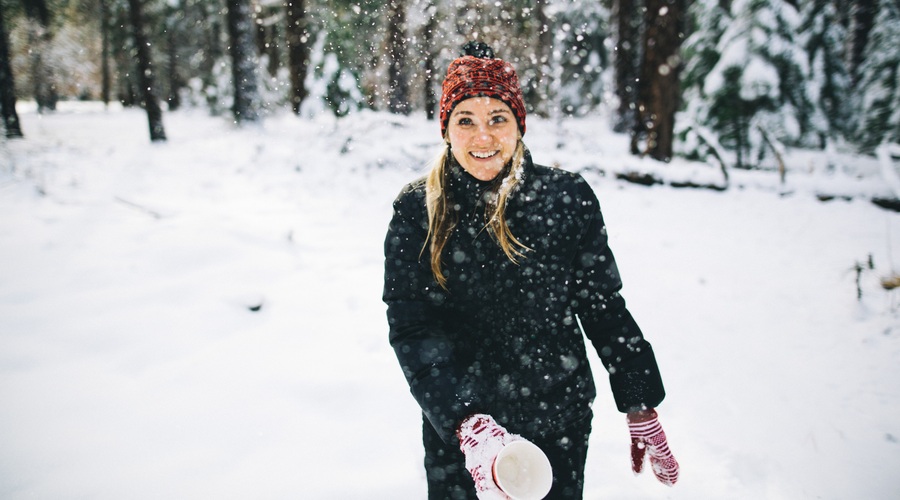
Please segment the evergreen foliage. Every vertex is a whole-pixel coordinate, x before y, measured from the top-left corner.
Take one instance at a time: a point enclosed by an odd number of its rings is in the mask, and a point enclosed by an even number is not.
[[[568,115],[585,115],[603,103],[604,83],[604,72],[610,68],[611,59],[606,46],[610,41],[608,21],[610,17],[609,10],[596,1],[579,1],[569,9],[561,9],[556,16],[558,26],[554,48],[559,55],[558,59],[559,87],[558,95],[560,111]]]
[[[855,90],[853,100],[858,111],[856,128],[854,132],[854,136],[861,149],[866,152],[872,152],[882,142],[900,143],[900,23],[900,7],[895,0],[880,0],[878,4],[878,14],[865,51],[866,56],[860,68],[861,79]]]
[[[810,0],[805,5],[802,13],[803,23],[800,33],[804,40],[803,44],[808,56],[809,72],[806,76],[807,93],[812,105],[812,114],[810,120],[812,131],[819,135],[819,146],[826,147],[829,141],[842,141],[849,132],[850,109],[848,100],[850,80],[842,49],[842,41],[846,39],[846,28],[842,25],[840,15],[833,0]]]

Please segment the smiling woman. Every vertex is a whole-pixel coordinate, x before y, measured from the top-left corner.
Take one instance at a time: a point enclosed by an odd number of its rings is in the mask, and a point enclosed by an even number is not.
[[[394,202],[394,213],[385,241],[385,299],[392,345],[423,416],[423,438],[429,498],[505,499],[523,486],[493,479],[495,458],[528,440],[545,456],[533,463],[549,463],[553,481],[532,498],[581,499],[595,390],[583,335],[589,337],[608,371],[618,409],[626,414],[632,440],[632,461],[635,472],[642,470],[645,452],[659,481],[671,485],[677,480],[678,469],[654,410],[665,394],[653,351],[618,293],[622,287],[597,199],[588,184],[577,174],[534,164],[522,141],[525,131],[525,107],[515,70],[483,44],[472,43],[450,66],[441,90],[441,133],[446,143],[426,178],[407,184]],[[528,479],[530,474],[511,474]]]
[[[457,105],[451,115],[447,133],[451,151],[453,156],[463,169],[478,180],[485,181],[493,180],[512,158],[518,143],[520,136],[512,110],[502,101],[488,97],[475,97],[463,101]]]

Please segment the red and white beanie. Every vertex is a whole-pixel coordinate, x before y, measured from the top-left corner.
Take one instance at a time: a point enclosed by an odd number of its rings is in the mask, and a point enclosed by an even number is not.
[[[522,92],[516,72],[511,64],[498,58],[494,58],[493,50],[482,42],[469,42],[463,47],[464,55],[451,62],[442,87],[440,106],[441,136],[445,136],[450,115],[459,102],[472,97],[489,97],[499,99],[508,105],[515,116],[520,132],[524,136],[526,128],[525,119],[526,115]]]

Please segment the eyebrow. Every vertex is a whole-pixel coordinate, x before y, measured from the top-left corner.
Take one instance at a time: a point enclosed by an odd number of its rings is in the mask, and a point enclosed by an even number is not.
[[[500,108],[493,110],[488,113],[489,115],[500,114],[507,114],[512,113],[508,110]],[[454,110],[453,115],[474,115],[474,113],[469,111],[463,110]]]

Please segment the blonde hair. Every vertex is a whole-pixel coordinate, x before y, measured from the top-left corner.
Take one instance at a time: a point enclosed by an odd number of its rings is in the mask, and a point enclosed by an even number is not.
[[[436,282],[445,290],[447,280],[442,269],[442,253],[458,220],[451,212],[450,200],[446,189],[451,175],[449,167],[450,155],[449,145],[441,151],[434,161],[425,181],[426,193],[426,205],[428,216],[428,231],[425,244],[422,250],[423,254],[426,247],[430,249],[431,256],[430,261],[431,269]],[[519,258],[525,257],[524,251],[530,250],[513,235],[506,222],[505,211],[508,199],[520,182],[525,155],[524,144],[519,140],[510,162],[504,169],[505,176],[488,199],[488,203],[485,212],[485,226],[509,259],[517,264]]]

